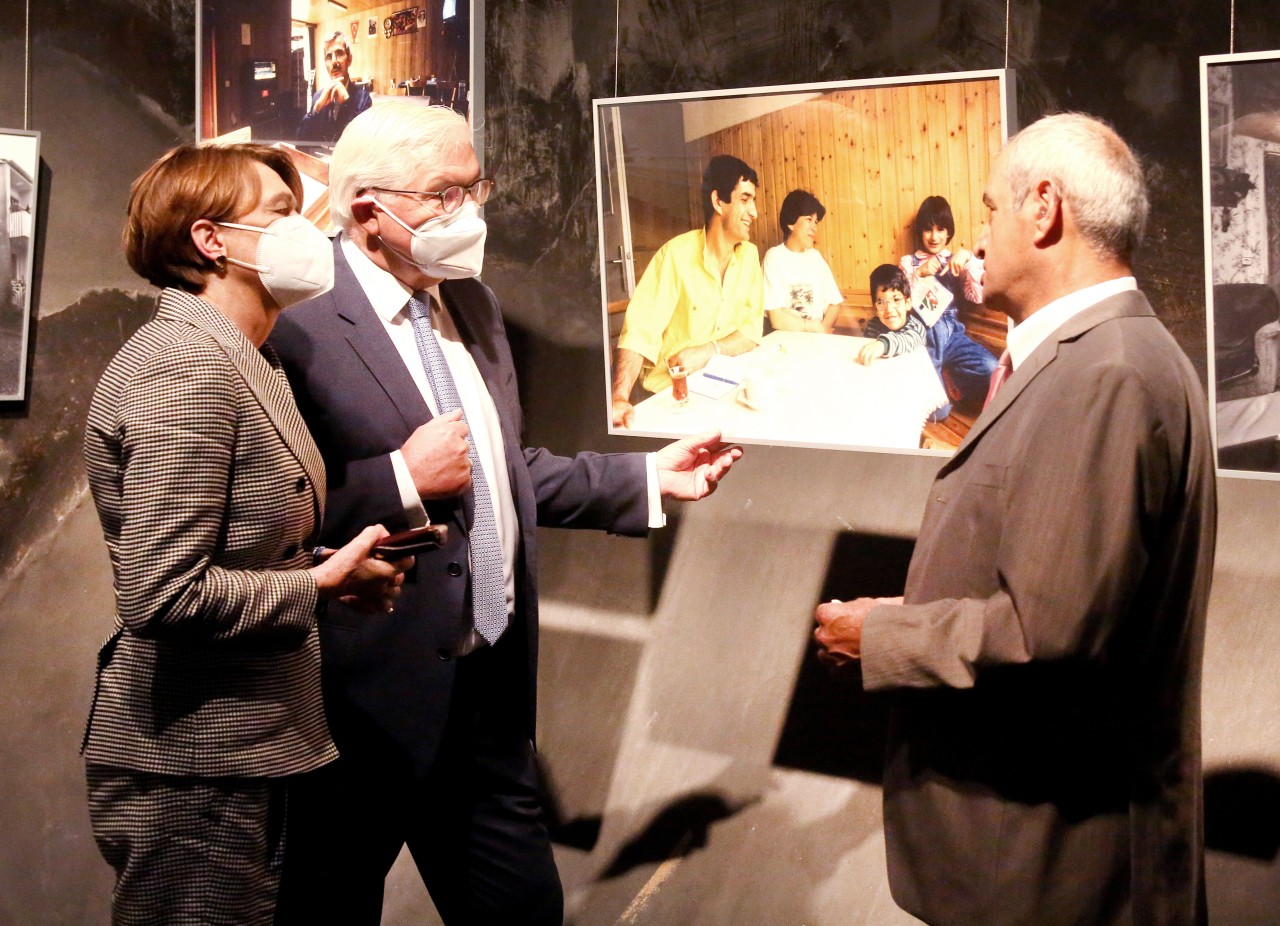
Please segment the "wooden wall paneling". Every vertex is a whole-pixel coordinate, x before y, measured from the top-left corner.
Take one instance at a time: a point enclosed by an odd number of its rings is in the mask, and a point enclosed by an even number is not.
[[[861,299],[869,306],[871,302],[868,279],[870,270],[881,263],[892,261],[896,245],[896,211],[885,191],[893,188],[886,186],[883,165],[886,153],[891,153],[897,145],[891,127],[882,125],[874,91],[859,92],[866,149],[868,210],[870,222],[867,231],[867,249],[860,268],[857,290]]]
[[[968,166],[967,146],[961,143],[966,131],[965,84],[956,84],[946,88],[945,100],[947,116],[948,143],[945,147],[948,165],[949,182],[947,197],[951,203],[956,226],[952,244],[953,248],[964,247],[971,250],[974,242],[973,225],[973,197]]]
[[[878,114],[873,93],[859,92],[857,96],[862,145],[859,158],[863,183],[863,195],[867,202],[867,219],[861,231],[862,247],[859,254],[856,288],[860,302],[871,303],[867,278],[871,269],[886,259],[885,255],[892,251],[892,240],[887,232],[892,223],[891,210],[886,208],[880,161],[881,151],[892,143],[890,139],[882,140],[878,125]]]
[[[861,237],[867,221],[865,197],[861,193],[862,185],[856,164],[856,155],[861,150],[860,125],[847,94],[830,94],[824,107],[831,120],[833,144],[825,181],[833,196],[833,219],[837,229],[838,248],[831,255],[834,262],[833,271],[844,287],[854,286],[854,269],[858,265],[859,255],[865,246]]]
[[[833,271],[845,297],[845,304],[837,323],[842,327],[855,327],[866,318],[865,279],[864,267],[867,248],[867,229],[870,216],[863,171],[859,164],[867,155],[863,134],[864,120],[854,107],[856,102],[850,92],[837,92],[830,95],[830,101],[825,108],[832,121],[832,136],[835,141],[829,161],[832,188],[836,193],[834,209],[840,247],[831,254]]]
[[[848,142],[841,139],[842,128],[840,107],[828,95],[803,105],[809,127],[808,147],[818,153],[818,159],[805,179],[809,185],[803,186],[824,204],[827,212],[819,228],[817,245],[843,290],[845,284],[841,268],[846,259],[845,254],[852,242],[848,232],[847,218],[851,208],[836,165],[839,149]]]
[[[966,110],[969,128],[967,143],[970,171],[969,179],[973,210],[971,221],[971,247],[976,245],[986,220],[986,210],[981,201],[981,196],[1000,145],[999,130],[1002,112],[998,84],[995,80],[974,84],[967,98]],[[978,306],[965,314],[964,320],[972,336],[994,353],[998,354],[1004,349],[1007,333],[1007,319],[1000,313],[982,306]]]
[[[701,202],[701,188],[702,174],[711,156],[721,152],[712,148],[708,139],[704,137],[686,143],[686,171],[689,194],[689,229],[704,227],[703,208]]]
[[[981,198],[990,168],[992,152],[987,140],[988,120],[987,116],[989,91],[986,82],[968,85],[965,102],[966,122],[969,130],[966,134],[966,144],[968,156],[970,189],[974,191],[973,212],[971,218],[971,247],[976,245],[986,218],[986,213]],[[998,95],[996,102],[998,109]]]
[[[769,131],[765,133],[768,143],[767,159],[774,167],[768,171],[769,193],[761,207],[761,223],[762,227],[761,250],[783,243],[786,233],[780,224],[779,214],[783,200],[791,190],[804,187],[808,181],[807,174],[809,135],[803,117],[803,108],[792,106],[775,113]]]
[[[900,256],[911,249],[910,224],[914,207],[912,203],[916,192],[918,163],[920,159],[914,140],[918,130],[912,108],[910,94],[894,93],[891,100],[892,118],[896,150],[894,154],[896,176],[893,191],[893,216],[895,264]]]
[[[874,90],[876,122],[879,126],[882,142],[878,154],[881,167],[881,197],[883,209],[883,220],[881,226],[881,258],[876,262],[896,263],[900,254],[902,230],[901,203],[905,183],[901,177],[904,172],[910,174],[912,153],[906,145],[898,143],[907,130],[907,122],[898,117],[903,108],[899,103],[901,95],[893,88],[879,87]]]
[[[902,242],[901,253],[906,253],[915,248],[914,234],[911,227],[918,207],[924,197],[930,193],[932,184],[928,121],[929,121],[928,104],[923,88],[913,87],[910,94],[913,134],[911,141],[917,156],[913,164],[913,185],[906,200],[901,203],[905,237]]]
[[[933,86],[925,89],[923,103],[926,116],[927,144],[926,150],[927,164],[927,173],[926,184],[918,190],[918,199],[922,200],[926,195],[943,195],[949,200],[953,197],[948,170],[948,159],[943,143],[947,126],[947,117],[944,97],[939,87]]]

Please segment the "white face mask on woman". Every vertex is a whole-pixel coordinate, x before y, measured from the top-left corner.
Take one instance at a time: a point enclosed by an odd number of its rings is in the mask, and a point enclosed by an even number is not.
[[[478,276],[482,269],[487,226],[479,215],[478,206],[470,200],[466,201],[454,212],[434,217],[414,230],[375,198],[374,202],[394,221],[413,235],[410,254],[406,257],[421,271],[434,279],[463,279]]]
[[[331,242],[321,231],[300,213],[279,218],[264,227],[225,222],[215,223],[225,227],[250,231],[260,234],[255,265],[226,256],[228,262],[257,272],[264,288],[281,309],[326,292],[332,288],[334,279],[334,262]]]

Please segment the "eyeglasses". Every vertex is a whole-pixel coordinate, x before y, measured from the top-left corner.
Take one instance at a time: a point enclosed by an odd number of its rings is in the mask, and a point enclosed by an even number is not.
[[[891,297],[883,297],[874,301],[874,306],[878,308],[886,308],[890,306],[896,306],[905,305],[907,300],[900,294],[895,292]]]
[[[450,214],[458,210],[469,195],[477,205],[484,205],[494,188],[494,181],[487,178],[481,178],[468,186],[452,185],[441,191],[422,191],[375,188],[381,192],[392,193],[413,197],[437,197],[444,214]]]

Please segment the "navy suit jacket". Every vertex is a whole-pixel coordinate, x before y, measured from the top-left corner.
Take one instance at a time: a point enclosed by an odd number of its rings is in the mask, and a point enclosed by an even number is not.
[[[335,104],[322,111],[315,111],[315,103],[323,91],[318,91],[313,95],[312,108],[301,120],[297,133],[300,140],[311,140],[332,143],[336,142],[348,124],[358,115],[372,106],[371,95],[366,85],[348,81],[347,87],[349,95],[348,100],[340,104]]]
[[[408,527],[389,456],[432,414],[343,255],[338,239],[335,243],[335,288],[282,314],[271,337],[328,469],[328,501],[321,542],[342,545],[368,524],[380,523],[393,531]],[[521,445],[522,417],[512,357],[495,295],[475,279],[443,282],[440,294],[488,389],[498,411],[519,531],[514,618],[499,648],[510,662],[510,696],[519,721],[533,734],[537,642],[536,527],[543,526],[596,528],[639,537],[648,531],[648,496],[643,455],[582,453],[571,459]],[[467,506],[459,499],[427,505],[432,522],[449,525],[449,541],[441,549],[419,554],[392,614],[362,614],[333,603],[319,623],[326,699],[343,698],[409,752],[419,775],[430,769],[447,716],[456,660],[446,657],[470,624]]]

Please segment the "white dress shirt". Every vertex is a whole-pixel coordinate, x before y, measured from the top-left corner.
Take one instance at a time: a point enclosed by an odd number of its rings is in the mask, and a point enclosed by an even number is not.
[[[1134,276],[1125,276],[1087,287],[1061,297],[1047,304],[1010,329],[1007,336],[1007,347],[1012,365],[1015,371],[1035,349],[1071,318],[1105,299],[1122,292],[1137,290],[1137,285]]]
[[[498,412],[483,380],[441,300],[438,287],[430,287],[432,327],[454,381],[489,489],[504,565],[505,596],[508,615],[514,612],[516,550],[519,533]],[[359,247],[343,234],[340,244],[348,263],[397,350],[433,416],[441,414],[418,348],[407,303],[413,292],[390,273],[375,265]],[[390,454],[407,520],[412,528],[428,524],[428,517],[400,450]]]
[[[498,412],[483,379],[442,302],[438,286],[430,287],[432,327],[456,386],[490,492],[504,564],[505,595],[508,614],[514,614],[515,567],[519,530],[506,462],[505,449]],[[343,233],[340,240],[344,256],[401,357],[433,416],[440,414],[417,344],[407,302],[414,293],[393,275],[374,264],[360,248]],[[389,454],[406,516],[411,527],[424,526],[429,520],[402,454],[398,449]],[[647,455],[650,528],[665,525],[654,455]],[[467,652],[482,640],[475,632],[459,649]]]

